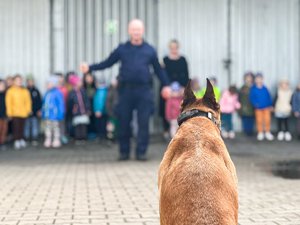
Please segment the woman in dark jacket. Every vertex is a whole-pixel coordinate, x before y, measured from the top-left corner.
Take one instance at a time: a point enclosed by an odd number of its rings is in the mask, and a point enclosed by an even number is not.
[[[163,67],[164,67],[169,79],[170,83],[174,82],[174,81],[178,82],[181,86],[185,87],[187,85],[189,78],[188,64],[184,56],[180,55],[179,48],[179,42],[175,39],[170,41],[169,46],[169,54],[163,58]],[[164,136],[167,140],[169,137],[169,133],[168,135],[169,128],[169,124],[165,117],[165,101],[161,96],[160,98],[160,116],[162,117],[164,126]]]

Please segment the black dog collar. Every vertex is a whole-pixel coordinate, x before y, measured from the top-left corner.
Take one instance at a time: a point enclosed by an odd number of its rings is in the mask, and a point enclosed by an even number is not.
[[[220,130],[220,122],[216,120],[216,119],[211,112],[206,112],[199,110],[195,109],[191,109],[193,110],[187,111],[185,112],[180,114],[177,120],[179,126],[184,122],[188,120],[189,119],[196,117],[205,117],[212,121]]]

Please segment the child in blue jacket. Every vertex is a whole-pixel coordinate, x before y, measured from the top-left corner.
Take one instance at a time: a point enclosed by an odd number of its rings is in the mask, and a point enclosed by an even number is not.
[[[255,77],[255,84],[251,87],[250,92],[249,99],[255,110],[256,124],[257,132],[257,140],[261,141],[265,138],[271,142],[274,138],[270,131],[271,129],[271,114],[273,102],[269,91],[267,88],[264,84],[263,79],[263,75],[259,72]]]
[[[96,119],[96,126],[98,135],[100,140],[106,138],[107,130],[106,132],[107,116],[106,109],[105,104],[106,106],[107,92],[108,92],[107,87],[104,82],[100,82],[98,87],[94,96],[93,105],[93,107]]]
[[[292,110],[294,114],[297,119],[297,131],[298,139],[300,139],[300,84],[298,84],[298,85],[294,93],[293,92],[292,101]]]
[[[59,124],[62,119],[63,121],[65,111],[63,94],[61,92],[57,87],[58,83],[58,78],[53,75],[48,79],[47,84],[47,91],[43,99],[42,108],[42,118],[45,122],[45,140],[44,145],[47,149],[52,146],[53,148],[57,148],[61,146],[60,137],[60,128]]]

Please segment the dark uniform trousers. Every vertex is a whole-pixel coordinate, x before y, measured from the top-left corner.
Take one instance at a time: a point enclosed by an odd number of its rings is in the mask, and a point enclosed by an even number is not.
[[[122,156],[129,156],[130,152],[130,139],[132,135],[131,120],[132,122],[133,111],[137,109],[137,114],[138,132],[137,136],[136,157],[142,156],[146,154],[147,149],[149,141],[149,122],[150,118],[154,111],[154,99],[152,87],[149,85],[139,85],[141,86],[127,87],[119,87],[119,100],[118,104],[116,108],[116,114],[118,118],[119,122],[119,140],[120,152]]]

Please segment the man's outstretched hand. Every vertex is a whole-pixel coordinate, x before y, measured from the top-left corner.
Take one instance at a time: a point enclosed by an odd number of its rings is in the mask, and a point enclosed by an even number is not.
[[[81,63],[79,68],[82,73],[84,74],[88,72],[89,70],[89,66],[86,62],[82,62],[84,63]]]

